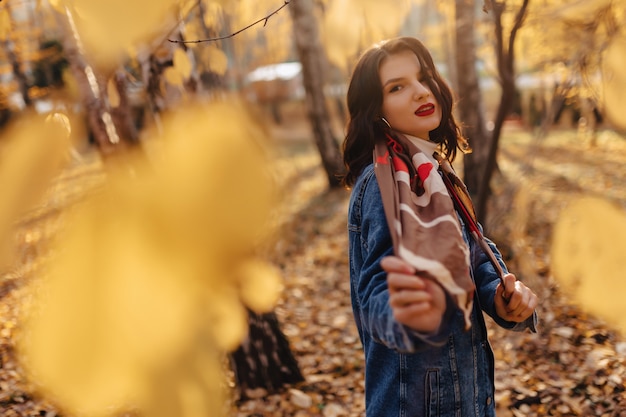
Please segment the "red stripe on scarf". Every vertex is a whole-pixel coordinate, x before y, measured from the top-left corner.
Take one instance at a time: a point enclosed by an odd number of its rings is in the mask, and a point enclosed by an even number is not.
[[[389,152],[388,154],[388,152],[384,154],[386,155],[381,156],[377,156],[375,161],[377,165],[378,164],[388,165]]]
[[[433,168],[433,164],[431,163],[425,163],[420,165],[417,169],[417,173],[419,177],[422,182],[425,182]]]
[[[395,171],[400,171],[404,172],[408,174],[409,171],[407,166],[404,161],[400,158],[394,155],[392,158],[393,165]]]

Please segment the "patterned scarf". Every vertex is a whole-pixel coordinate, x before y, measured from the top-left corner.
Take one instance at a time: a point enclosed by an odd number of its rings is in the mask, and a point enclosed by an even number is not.
[[[439,283],[452,298],[463,313],[465,321],[465,328],[469,329],[471,325],[470,317],[473,301],[474,284],[470,276],[469,267],[469,249],[463,238],[460,226],[451,197],[441,176],[429,158],[414,144],[404,136],[397,134],[397,140],[387,134],[387,143],[378,142],[374,150],[375,173],[381,192],[383,204],[392,239],[395,254],[416,268],[418,275],[428,277]],[[464,200],[470,201],[465,186],[456,175],[447,161],[441,161],[441,167],[449,178],[454,178],[455,188],[458,194],[463,196]],[[410,158],[403,150],[402,143],[409,151]]]

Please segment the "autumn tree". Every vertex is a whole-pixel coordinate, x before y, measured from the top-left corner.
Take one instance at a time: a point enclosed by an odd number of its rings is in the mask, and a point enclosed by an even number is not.
[[[513,108],[516,92],[515,81],[520,65],[527,71],[549,75],[549,82],[537,94],[538,100],[551,99],[541,125],[540,137],[546,134],[566,100],[578,100],[581,104],[589,129],[593,129],[594,121],[601,110],[602,96],[597,77],[603,70],[602,62],[605,56],[614,57],[618,55],[609,53],[612,46],[618,44],[621,34],[619,22],[623,6],[620,2],[602,1],[580,1],[575,3],[557,0],[531,6],[527,0],[520,3],[485,1],[484,12],[492,26],[483,28],[483,33],[492,31],[496,63],[495,70],[502,90],[491,133],[486,131],[482,118],[480,95],[475,95],[479,88],[475,76],[475,48],[476,35],[471,32],[474,25],[469,21],[475,18],[475,7],[468,2],[458,0],[457,5],[457,57],[458,73],[465,75],[459,78],[458,94],[460,99],[458,106],[461,121],[465,124],[464,131],[471,141],[473,153],[465,156],[464,178],[477,203],[479,216],[484,222],[490,190],[490,181],[497,166],[497,156],[498,143],[504,121]],[[516,59],[515,48],[533,52]],[[522,25],[528,26],[529,30],[520,32]],[[608,89],[605,93],[620,90]]]
[[[545,136],[567,101],[575,102],[580,111],[582,119],[593,139],[597,120],[605,116],[600,114],[609,107],[603,105],[603,95],[601,81],[614,77],[605,77],[604,64],[608,52],[612,58],[611,50],[623,37],[622,18],[624,2],[600,1],[587,1],[572,2],[553,1],[543,7],[532,10],[528,25],[533,28],[543,28],[533,32],[533,36],[526,40],[528,47],[538,52],[528,57],[529,65],[542,73],[551,75],[551,82],[547,87],[546,97],[550,102],[539,133],[540,138]]]
[[[345,171],[339,147],[338,141],[333,133],[330,114],[324,93],[326,69],[326,57],[320,41],[318,23],[315,14],[314,4],[312,0],[295,0],[290,3],[290,11],[293,21],[293,27],[295,44],[302,67],[304,88],[306,92],[306,105],[308,117],[313,130],[314,139],[322,161],[330,188],[339,187],[341,183],[341,176]]]
[[[490,17],[494,28],[494,42],[498,79],[501,89],[501,94],[493,125],[484,172],[477,194],[476,205],[477,217],[483,224],[487,214],[487,205],[491,192],[490,183],[496,169],[498,145],[505,120],[510,113],[514,104],[516,88],[515,75],[515,44],[517,36],[527,16],[529,0],[522,0],[521,4],[514,6],[512,1],[485,0],[484,8]],[[505,27],[505,13],[513,13],[512,23],[509,28]]]
[[[80,46],[77,42],[78,34],[73,26],[73,16],[70,10],[66,8],[66,15],[58,21],[63,22],[68,33],[63,37],[65,54],[68,60],[70,69],[78,84],[82,102],[85,110],[88,127],[100,151],[105,158],[111,155],[130,142],[121,132],[114,122],[109,102],[105,99],[106,93],[105,83],[102,78],[85,59],[84,53],[80,50]]]
[[[476,67],[476,47],[475,20],[476,6],[474,0],[456,0],[456,11],[455,15],[456,27],[455,39],[456,47],[456,74],[463,74],[457,78],[458,114],[463,127],[463,134],[469,138],[473,153],[465,154],[463,161],[464,181],[472,195],[476,196],[482,181],[488,155],[490,137],[485,129],[483,108],[478,74]]]

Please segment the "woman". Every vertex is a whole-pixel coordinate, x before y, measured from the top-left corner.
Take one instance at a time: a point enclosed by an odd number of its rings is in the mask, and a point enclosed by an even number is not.
[[[366,416],[495,416],[494,391],[494,360],[481,310],[487,313],[499,326],[517,331],[528,329],[535,332],[537,296],[507,271],[500,254],[492,241],[484,240],[492,254],[492,261],[470,233],[472,207],[463,185],[455,176],[450,164],[455,159],[457,148],[468,149],[452,114],[453,99],[451,91],[437,71],[428,50],[416,39],[403,37],[376,44],[362,55],[353,72],[347,96],[350,119],[343,147],[347,173],[343,182],[352,189],[348,217],[351,288],[353,312],[364,349],[366,364]]]

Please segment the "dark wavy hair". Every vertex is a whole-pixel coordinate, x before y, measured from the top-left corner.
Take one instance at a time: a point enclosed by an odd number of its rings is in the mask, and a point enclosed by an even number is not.
[[[387,57],[407,50],[413,52],[418,59],[423,73],[429,75],[425,81],[441,107],[442,117],[440,125],[429,133],[429,139],[442,145],[446,158],[451,161],[455,160],[457,149],[468,150],[469,146],[462,135],[452,113],[454,98],[450,88],[438,72],[429,51],[418,39],[410,37],[399,37],[376,44],[362,54],[353,71],[347,94],[347,104],[350,116],[345,139],[343,143],[343,158],[347,171],[343,179],[344,186],[351,187],[360,173],[372,160],[372,154],[376,141],[387,133],[394,134],[381,119],[381,111],[383,96],[379,73],[380,66]]]

